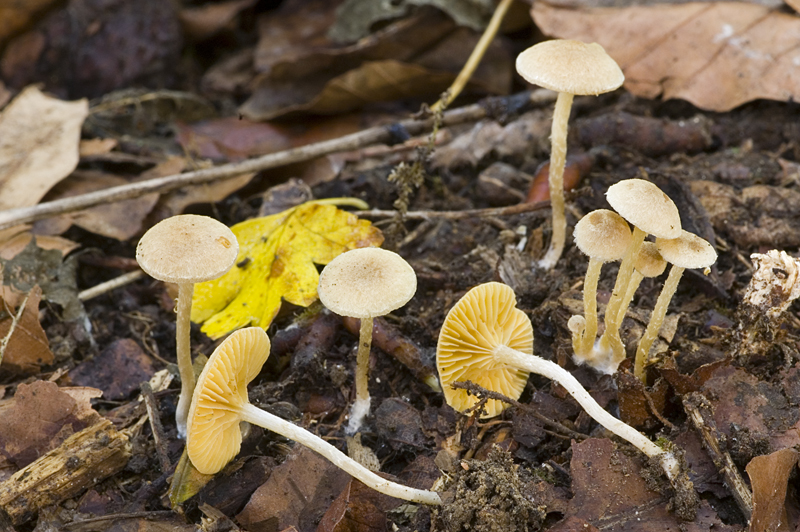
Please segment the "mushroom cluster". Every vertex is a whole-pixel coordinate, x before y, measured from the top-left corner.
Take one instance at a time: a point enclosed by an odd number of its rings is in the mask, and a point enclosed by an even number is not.
[[[602,46],[596,43],[587,44],[576,40],[551,40],[539,43],[522,52],[516,59],[516,69],[523,78],[530,83],[558,92],[553,117],[551,135],[551,155],[548,179],[552,213],[552,235],[549,249],[538,265],[544,269],[552,269],[562,254],[566,237],[566,225],[563,177],[566,160],[567,142],[567,126],[574,95],[597,95],[615,90],[623,84],[624,76],[619,66],[605,51]]]
[[[634,374],[644,381],[644,367],[651,347],[662,325],[670,299],[685,268],[706,268],[716,261],[716,252],[708,242],[682,229],[678,209],[671,199],[652,183],[641,179],[628,179],[612,185],[607,192],[607,200],[617,213],[602,209],[591,212],[578,222],[574,235],[576,244],[589,258],[589,266],[584,284],[584,317],[574,316],[567,322],[573,336],[573,345],[576,363],[585,363],[604,373],[614,373],[625,356],[625,351],[619,332],[620,325],[642,279],[662,275],[668,261],[673,266],[638,347],[634,367]],[[605,311],[605,331],[599,340],[594,342],[597,327],[596,304],[596,290],[600,262],[622,258],[611,297]],[[655,242],[645,242],[647,234],[655,236]],[[628,228],[628,222],[634,227],[632,233]]]

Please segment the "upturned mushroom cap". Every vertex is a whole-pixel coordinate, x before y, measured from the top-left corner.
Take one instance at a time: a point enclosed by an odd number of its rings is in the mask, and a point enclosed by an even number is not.
[[[605,51],[602,46],[596,43],[587,44],[576,40],[551,40],[539,43],[524,51],[517,57],[516,66],[518,73],[528,82],[551,90],[578,95],[596,95],[612,91],[620,87],[624,81],[624,76],[619,66]]]
[[[679,213],[677,207],[671,199],[653,183],[640,179],[627,179],[610,186],[606,194],[607,201],[624,219],[645,232],[660,238],[674,239],[681,235],[681,225]]]
[[[234,263],[238,254],[238,241],[230,229],[222,223],[210,217],[195,215],[178,215],[166,219],[153,226],[142,237],[137,245],[136,258],[142,269],[151,276],[161,281],[177,283],[197,283],[217,278],[229,270]]]
[[[259,373],[270,352],[270,341],[264,330],[258,327],[250,327],[237,330],[218,346],[209,359],[197,382],[187,424],[187,451],[190,459],[197,470],[204,474],[213,474],[219,471],[239,453],[242,439],[239,423],[241,419],[240,410],[248,401],[247,386]]]
[[[644,242],[635,261],[634,267],[642,276],[648,278],[660,276],[664,271],[667,263],[660,254],[656,244],[652,242]]]
[[[576,224],[573,235],[577,246],[585,254],[594,259],[606,262],[615,261],[623,257],[631,241],[632,236],[628,224],[618,213],[605,209],[598,209],[587,214]]]
[[[664,259],[674,265],[679,267],[688,269],[705,268],[710,266],[716,261],[717,255],[712,245],[705,240],[682,229],[681,237],[673,239],[657,239],[656,243],[659,252]]]
[[[451,383],[471,381],[486,389],[501,393],[514,399],[519,398],[527,382],[528,373],[522,370],[497,363],[492,351],[501,344],[527,354],[533,354],[533,332],[530,320],[522,311],[516,308],[516,299],[512,288],[500,283],[491,282],[477,286],[465,294],[448,313],[440,332],[437,347],[437,367],[447,403],[456,410],[463,411],[475,405],[478,398],[469,395],[465,390],[451,388]],[[485,418],[499,415],[507,405],[499,400],[487,400]]]
[[[413,296],[416,290],[417,282],[416,275],[412,267],[396,253],[379,248],[358,248],[343,253],[327,264],[320,275],[318,294],[324,306],[338,315],[363,319],[385,315],[407,303]]]

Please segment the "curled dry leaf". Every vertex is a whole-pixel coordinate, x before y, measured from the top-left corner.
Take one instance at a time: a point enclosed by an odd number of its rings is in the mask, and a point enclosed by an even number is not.
[[[798,452],[790,448],[785,448],[764,456],[755,457],[746,465],[746,470],[750,478],[753,491],[753,513],[749,530],[753,532],[787,532],[795,529],[788,517],[785,504],[787,492],[789,475],[794,469],[798,461]]]
[[[31,291],[20,319],[12,332],[11,327],[17,312],[13,305],[3,302],[0,307],[4,309],[0,316],[0,338],[5,338],[11,332],[11,336],[9,340],[4,353],[0,353],[0,375],[10,370],[16,372],[30,374],[36,374],[41,366],[51,364],[54,359],[47,337],[39,321],[39,305],[41,298],[41,289],[36,285]]]
[[[746,102],[760,98],[787,101],[800,99],[800,71],[797,67],[800,55],[797,49],[797,36],[800,31],[800,18],[761,5],[739,2],[701,2],[615,8],[585,8],[561,7],[536,1],[531,13],[538,27],[547,35],[600,43],[620,65],[625,75],[625,87],[635,95],[650,98],[661,96],[665,99],[677,98],[684,99],[701,108],[716,111],[728,111]]]
[[[50,188],[72,172],[80,159],[78,150],[82,124],[88,113],[88,105],[86,100],[67,102],[46,96],[37,87],[28,87],[19,94],[0,115],[0,210],[37,204]]]

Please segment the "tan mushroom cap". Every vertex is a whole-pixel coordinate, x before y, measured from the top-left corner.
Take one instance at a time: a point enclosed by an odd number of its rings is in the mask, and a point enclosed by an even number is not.
[[[624,218],[629,222],[640,229],[659,238],[675,239],[681,235],[681,226],[680,217],[677,207],[671,199],[653,183],[640,179],[627,179],[610,186],[606,194],[608,203]]]
[[[501,344],[527,354],[533,355],[533,330],[529,318],[517,308],[515,294],[511,288],[501,283],[491,282],[477,286],[465,294],[449,312],[441,329],[437,346],[437,367],[446,401],[452,407],[461,412],[475,405],[478,399],[461,389],[453,389],[450,385],[456,382],[471,381],[482,387],[516,399],[522,394],[528,378],[528,372],[496,363],[492,351]],[[484,418],[496,416],[508,406],[500,401],[489,399],[486,405]]]
[[[137,245],[136,258],[142,269],[151,276],[159,280],[176,283],[197,283],[217,278],[229,270],[236,260],[239,248],[237,238],[226,225],[210,217],[195,215],[178,215],[166,219],[153,226],[142,237]]]
[[[379,248],[357,248],[341,254],[327,264],[320,275],[318,290],[319,297],[324,306],[338,315],[363,319],[386,315],[392,311],[405,305],[413,296],[416,290],[417,280],[414,270],[404,259],[394,252]]]
[[[656,277],[662,274],[666,268],[667,263],[659,253],[657,245],[652,242],[644,242],[635,261],[634,267],[642,276],[647,278]]]
[[[521,53],[516,59],[516,70],[528,82],[551,90],[578,95],[596,95],[612,91],[620,87],[624,81],[624,75],[617,63],[606,53],[602,46],[596,43],[589,44],[574,40],[552,40],[539,43]]]
[[[674,265],[683,268],[690,269],[705,268],[711,266],[716,260],[717,254],[712,245],[702,238],[683,230],[680,238],[670,239],[657,239],[656,243],[659,252],[664,259]]]
[[[204,474],[213,474],[219,471],[239,453],[242,439],[239,423],[241,419],[239,411],[248,401],[247,386],[259,373],[270,352],[270,341],[265,331],[257,326],[237,330],[218,346],[212,354],[198,380],[187,422],[187,451],[190,459],[197,470]]]
[[[575,227],[573,235],[577,246],[585,254],[594,259],[606,262],[618,260],[623,257],[632,239],[632,235],[628,224],[618,213],[605,209],[599,209],[589,213],[579,220]]]

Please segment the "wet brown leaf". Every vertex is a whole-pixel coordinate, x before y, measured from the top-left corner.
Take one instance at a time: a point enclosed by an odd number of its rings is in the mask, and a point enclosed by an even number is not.
[[[73,369],[69,374],[73,383],[86,386],[93,386],[102,390],[105,398],[112,400],[126,399],[144,381],[148,381],[155,372],[152,361],[133,339],[118,339],[102,351],[98,356],[83,362]]]
[[[333,502],[328,509],[317,527],[317,532],[383,532],[386,528],[386,513],[380,508],[387,506],[391,507],[393,499],[365,486],[360,482],[351,478],[346,487]]]
[[[760,98],[789,101],[800,97],[800,72],[795,65],[800,58],[796,51],[800,21],[798,17],[755,4],[736,2],[699,2],[674,5],[633,6],[622,8],[585,8],[561,7],[536,1],[531,13],[538,27],[547,35],[600,43],[620,65],[626,77],[625,87],[635,95],[650,98],[661,96],[665,99],[677,98],[684,99],[703,109],[718,111],[727,111],[749,101]]]
[[[44,95],[37,87],[29,87],[19,94],[0,115],[0,210],[35,205],[46,194],[48,190],[74,170],[79,160],[78,150],[81,127],[88,112],[87,100],[67,102]]]
[[[794,529],[788,518],[785,503],[789,475],[794,469],[800,455],[797,451],[789,448],[784,448],[768,455],[755,457],[748,463],[746,470],[749,476],[753,492],[753,513],[749,529],[750,532],[787,532]]]
[[[38,372],[41,366],[51,364],[54,359],[47,337],[39,321],[39,305],[41,298],[41,289],[36,285],[31,291],[22,315],[11,336],[2,359],[2,374],[8,371],[30,374],[34,374]],[[8,335],[13,321],[12,316],[16,315],[17,310],[6,302],[0,305],[4,310],[0,322],[0,338],[4,338]]]
[[[0,418],[0,454],[20,468],[30,463],[46,452],[58,446],[69,436],[91,425],[99,420],[99,415],[87,404],[91,394],[81,394],[83,405],[70,395],[59,389],[55,383],[43,381],[36,381],[29,385],[20,384],[11,404],[3,409]]]

